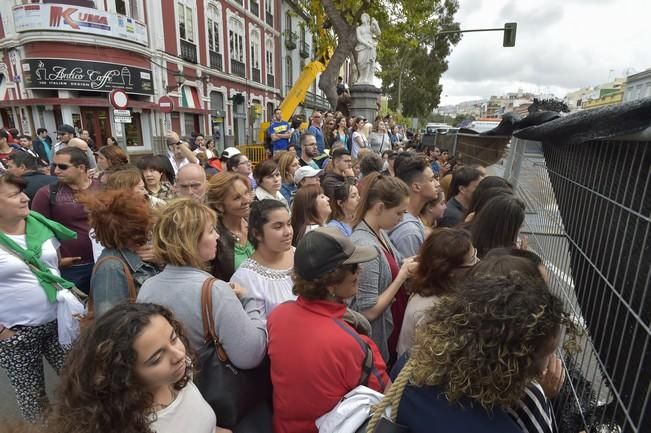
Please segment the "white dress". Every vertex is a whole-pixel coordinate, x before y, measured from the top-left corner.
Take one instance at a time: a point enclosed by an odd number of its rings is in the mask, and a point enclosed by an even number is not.
[[[298,297],[293,294],[292,268],[282,270],[274,269],[264,266],[256,261],[252,256],[243,262],[233,275],[230,281],[237,283],[247,290],[247,296],[253,298],[252,302],[256,302],[256,307],[263,308],[263,319],[266,320],[266,318],[273,310],[278,305],[287,301],[294,300]]]

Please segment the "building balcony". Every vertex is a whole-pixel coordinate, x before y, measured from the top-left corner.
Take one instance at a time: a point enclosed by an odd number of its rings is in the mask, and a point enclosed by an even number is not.
[[[270,74],[267,74],[267,86],[276,88],[275,87],[275,80],[274,75]]]
[[[286,30],[285,39],[285,43],[286,47],[288,50],[292,50],[296,49],[297,45],[298,36],[295,32],[287,31]]]
[[[180,56],[182,59],[192,63],[197,63],[197,50],[196,45],[182,39],[180,41]]]
[[[252,68],[252,80],[256,82],[261,82],[261,73],[260,69],[254,68]]]
[[[244,63],[233,59],[231,59],[231,74],[239,76],[243,78],[245,78],[246,74],[245,72],[246,68]]]
[[[274,18],[272,14],[268,11],[265,11],[265,20],[268,25],[272,27],[274,26]]]
[[[301,44],[300,52],[299,53],[302,58],[309,58],[310,56],[310,45],[306,43],[308,42],[302,41]]]
[[[250,10],[250,12],[254,14],[257,18],[259,15],[259,4],[258,2],[254,0],[250,0],[249,6]]]
[[[220,71],[223,71],[223,67],[222,54],[218,52],[213,51],[209,51],[209,56],[210,64],[211,68],[216,69]]]

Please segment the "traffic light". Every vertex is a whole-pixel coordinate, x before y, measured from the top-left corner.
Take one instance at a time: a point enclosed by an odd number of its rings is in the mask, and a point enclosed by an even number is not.
[[[517,23],[505,23],[504,28],[503,43],[503,47],[514,47],[516,38]]]

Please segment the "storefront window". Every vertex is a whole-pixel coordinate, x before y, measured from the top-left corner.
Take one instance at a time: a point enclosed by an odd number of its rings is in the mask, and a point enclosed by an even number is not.
[[[126,144],[129,147],[143,147],[144,145],[142,135],[141,118],[141,114],[132,112],[132,123],[124,124],[125,128]]]

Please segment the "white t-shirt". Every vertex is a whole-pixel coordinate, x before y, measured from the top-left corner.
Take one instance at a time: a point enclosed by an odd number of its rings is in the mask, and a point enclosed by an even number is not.
[[[248,258],[240,266],[233,275],[230,281],[237,283],[247,290],[247,296],[250,296],[257,305],[262,308],[264,312],[263,317],[265,320],[277,305],[290,300],[295,300],[297,297],[293,292],[292,268],[284,270],[273,269],[262,265],[252,258]]]
[[[18,325],[31,326],[38,326],[56,320],[57,302],[50,303],[43,288],[26,263],[4,249],[0,249],[0,306],[0,324],[10,328]],[[43,244],[42,248],[41,261],[45,263],[52,273],[60,277],[57,252],[60,244],[56,238],[52,238]],[[6,235],[21,247],[26,249],[26,235]]]
[[[369,145],[366,137],[358,131],[354,131],[351,138],[352,139],[351,154],[352,158],[357,158],[359,152],[361,148],[365,148]],[[362,141],[362,146],[361,144],[357,141]]]
[[[190,380],[187,385],[181,390],[175,399],[170,405],[156,413],[156,420],[150,425],[151,430],[157,433],[177,433],[181,432],[204,433],[213,433],[216,429],[217,423],[215,413],[208,403],[203,398],[195,384]]]

